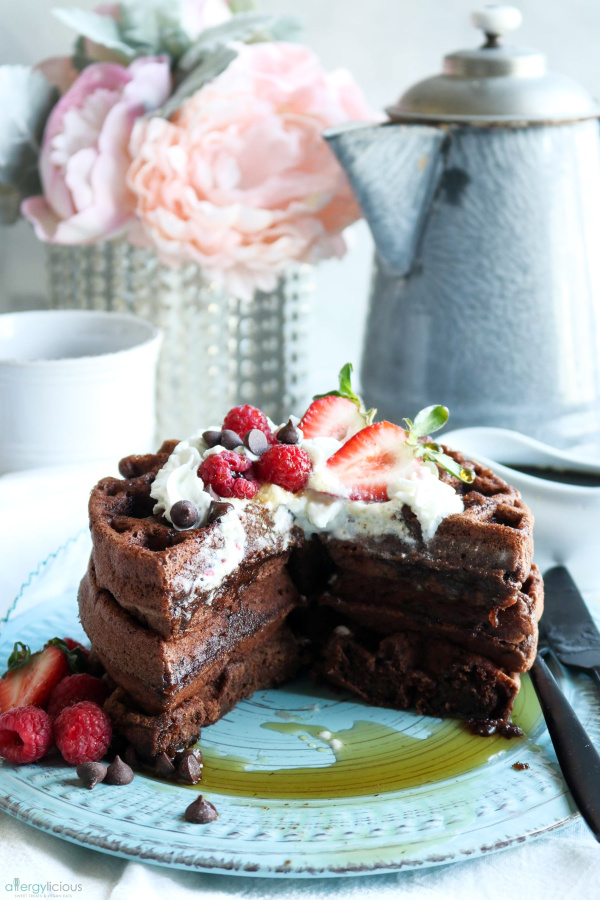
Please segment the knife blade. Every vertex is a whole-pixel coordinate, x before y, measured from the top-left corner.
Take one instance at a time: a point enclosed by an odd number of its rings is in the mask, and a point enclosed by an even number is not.
[[[581,594],[567,569],[563,566],[557,566],[546,572],[544,576],[545,597],[544,602],[544,612],[540,622],[540,638],[542,643],[547,642],[562,664],[589,671],[600,684],[600,634]]]

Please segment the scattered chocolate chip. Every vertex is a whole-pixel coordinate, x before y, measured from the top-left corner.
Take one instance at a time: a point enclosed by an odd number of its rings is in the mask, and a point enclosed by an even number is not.
[[[197,784],[202,778],[202,763],[198,761],[194,755],[190,754],[183,756],[177,767],[177,779],[182,782],[188,784]]]
[[[266,436],[260,429],[252,429],[245,434],[244,441],[245,446],[256,456],[262,456],[267,451],[269,444]]]
[[[123,756],[124,762],[128,765],[134,770],[140,768],[140,761],[134,748],[130,745],[128,745],[125,751]]]
[[[222,446],[228,450],[233,450],[244,443],[237,433],[229,429],[226,429],[221,432],[221,437],[220,442]]]
[[[91,790],[99,783],[103,781],[107,775],[107,767],[101,763],[97,762],[89,762],[78,765],[76,769],[77,774],[85,787]]]
[[[156,757],[155,767],[156,773],[160,778],[170,779],[174,778],[176,773],[176,769],[174,764],[165,752],[163,752]]]
[[[180,529],[190,529],[197,525],[199,516],[197,507],[189,501],[185,500],[179,500],[171,508],[170,513],[171,519],[174,526]]]
[[[212,501],[210,505],[209,511],[207,519],[208,524],[220,519],[235,507],[231,504],[226,502]]]
[[[178,753],[177,756],[177,760],[180,760],[187,756],[192,756],[196,759],[199,764],[203,764],[203,757],[202,753],[200,749],[196,747],[192,747]]]
[[[114,785],[125,785],[131,782],[134,777],[134,773],[131,767],[121,760],[120,756],[117,755],[109,766],[107,772],[105,780],[107,784]]]
[[[197,799],[190,804],[185,811],[184,816],[187,821],[194,824],[206,824],[217,819],[218,815],[217,811],[213,804],[206,800],[200,795]]]
[[[219,431],[210,430],[203,432],[202,436],[205,442],[209,448],[216,446],[221,443],[221,432]]]
[[[277,431],[277,438],[280,443],[289,444],[298,444],[302,437],[302,433],[296,426],[290,417],[287,424]]]

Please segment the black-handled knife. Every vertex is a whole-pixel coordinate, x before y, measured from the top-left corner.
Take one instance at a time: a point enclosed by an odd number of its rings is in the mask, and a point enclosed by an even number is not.
[[[555,654],[565,666],[572,666],[589,672],[600,687],[600,634],[580,592],[567,569],[563,566],[556,566],[544,574],[545,593],[544,610],[541,627],[545,638]]]
[[[540,622],[540,637],[538,654],[530,673],[562,773],[577,806],[596,839],[600,842],[600,757],[588,735],[546,664],[544,654],[550,646],[554,651],[558,645],[565,654],[555,652],[563,664],[573,664],[589,670],[597,669],[600,662],[600,638],[586,606],[565,567],[555,567],[544,576],[546,598],[544,614]],[[583,629],[581,604],[585,613],[587,627]],[[587,639],[591,637],[590,622],[595,634],[595,641]],[[565,662],[576,657],[580,663]],[[574,591],[577,596],[577,603],[573,603]]]
[[[530,673],[563,776],[577,806],[596,839],[600,843],[600,756],[594,747],[587,733],[554,678],[540,652],[538,654]]]

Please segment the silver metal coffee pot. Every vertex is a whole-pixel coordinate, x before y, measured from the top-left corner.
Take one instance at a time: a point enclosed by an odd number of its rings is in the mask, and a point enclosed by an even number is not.
[[[516,8],[495,6],[472,15],[486,37],[480,49],[455,52],[445,57],[443,73],[414,85],[388,110],[389,122],[371,126],[349,126],[324,133],[346,171],[375,239],[376,253],[361,378],[366,404],[378,407],[380,417],[397,420],[435,402],[449,406],[452,426],[495,425],[515,429],[558,446],[600,442],[600,150],[599,107],[582,88],[568,78],[547,72],[544,55],[503,43],[503,35],[519,25],[522,17]]]

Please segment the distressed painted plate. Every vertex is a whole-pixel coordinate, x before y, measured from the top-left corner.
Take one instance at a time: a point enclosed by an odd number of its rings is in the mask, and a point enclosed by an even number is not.
[[[67,840],[115,855],[178,868],[246,875],[305,877],[368,874],[444,864],[494,852],[559,827],[577,815],[562,778],[529,681],[526,677],[516,705],[516,719],[527,732],[524,739],[482,738],[469,735],[459,723],[370,707],[301,679],[283,689],[259,692],[203,733],[201,745],[206,760],[202,792],[218,807],[219,819],[207,826],[188,825],[182,815],[198,789],[160,782],[139,774],[128,788],[102,785],[90,792],[80,787],[72,768],[60,765],[0,766],[0,807],[23,821]],[[53,635],[82,636],[76,612],[76,585],[89,550],[88,535],[80,535],[41,564],[21,591],[0,634],[0,661],[4,661],[17,638],[37,647]],[[564,688],[594,740],[600,739],[600,705],[586,676],[564,676]]]

